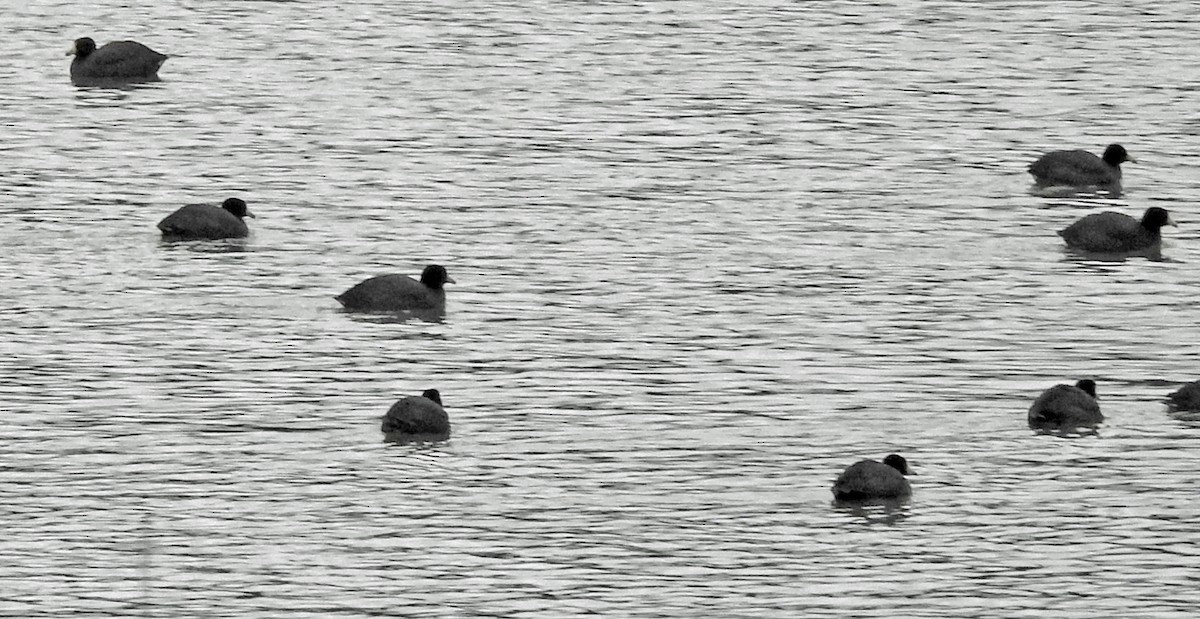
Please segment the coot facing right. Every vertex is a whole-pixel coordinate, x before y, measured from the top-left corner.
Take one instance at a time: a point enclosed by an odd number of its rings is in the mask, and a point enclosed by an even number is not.
[[[1158,207],[1152,207],[1147,209],[1140,221],[1126,214],[1109,211],[1090,214],[1080,219],[1058,233],[1070,248],[1091,252],[1104,253],[1134,252],[1158,248],[1161,242],[1161,228],[1165,225],[1177,226],[1165,209]]]
[[[394,274],[380,275],[360,282],[335,298],[349,311],[372,312],[398,312],[405,311],[426,312],[430,311],[439,312],[445,310],[445,292],[443,286],[447,283],[456,283],[449,276],[445,268],[439,265],[430,265],[424,268],[419,282],[405,275]]]
[[[248,236],[249,230],[243,219],[255,216],[249,212],[245,201],[238,198],[227,198],[220,207],[209,204],[191,204],[180,208],[160,221],[157,226],[161,231],[164,238],[185,240],[238,238]]]
[[[1116,185],[1120,183],[1122,177],[1120,164],[1127,161],[1137,163],[1128,154],[1124,147],[1118,144],[1110,144],[1101,158],[1084,150],[1055,151],[1046,154],[1029,166],[1028,171],[1034,176],[1036,184],[1040,186],[1056,186],[1061,185],[1078,187]]]

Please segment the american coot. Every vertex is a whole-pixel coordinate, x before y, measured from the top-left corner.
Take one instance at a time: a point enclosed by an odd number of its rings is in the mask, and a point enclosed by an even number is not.
[[[1159,248],[1161,241],[1161,228],[1165,225],[1177,225],[1171,219],[1167,211],[1159,207],[1151,207],[1146,210],[1141,221],[1125,214],[1109,211],[1087,215],[1058,233],[1071,248],[1092,252],[1106,252],[1113,253],[1138,251]]]
[[[873,460],[862,460],[848,467],[836,480],[832,490],[836,500],[843,501],[856,501],[878,499],[901,499],[911,495],[911,487],[905,476],[908,472],[907,461],[901,456],[891,453],[881,463]]]
[[[1172,410],[1179,411],[1200,411],[1200,380],[1187,384],[1167,396],[1167,403]]]
[[[1028,412],[1028,421],[1030,428],[1042,430],[1071,431],[1078,428],[1093,428],[1105,420],[1096,399],[1096,383],[1091,379],[1082,379],[1074,385],[1059,384],[1044,391],[1034,402]]]
[[[1135,162],[1120,144],[1110,144],[1100,158],[1091,153],[1083,150],[1059,151],[1047,153],[1029,166],[1028,170],[1035,178],[1036,184],[1040,186],[1066,185],[1071,186],[1098,186],[1119,184],[1121,180],[1120,164],[1126,161]]]
[[[176,239],[216,239],[246,237],[250,232],[242,218],[255,216],[247,210],[246,202],[238,198],[227,198],[220,207],[207,204],[193,204],[182,207],[158,223],[158,227],[165,238]]]
[[[134,41],[115,41],[98,48],[92,38],[84,37],[76,40],[67,55],[75,55],[70,67],[71,81],[77,85],[93,85],[109,83],[120,83],[154,81],[159,80],[157,72],[168,57]]]
[[[445,292],[443,287],[445,283],[456,283],[448,275],[446,269],[439,265],[430,265],[424,268],[419,282],[407,276],[396,274],[390,274],[373,277],[361,282],[335,298],[348,310],[370,312],[424,311],[445,311]]]
[[[439,390],[429,389],[423,392],[421,396],[411,396],[403,398],[395,403],[382,418],[381,430],[389,440],[405,441],[414,440],[444,440],[450,436],[450,425],[448,416],[442,405]]]

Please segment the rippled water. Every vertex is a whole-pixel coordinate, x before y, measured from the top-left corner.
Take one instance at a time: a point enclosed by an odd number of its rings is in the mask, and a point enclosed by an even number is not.
[[[0,616],[459,617],[1192,617],[1198,602],[1200,424],[1168,416],[1161,397],[1200,375],[1197,315],[1200,61],[1193,52],[1200,26],[1179,3],[888,2],[404,3],[235,2],[93,3],[83,8],[56,0],[9,6],[0,28],[9,54],[0,71],[0,265],[7,301],[1,309]],[[1088,260],[1064,252],[1054,231],[1097,208],[1137,213],[1154,204],[1174,213],[1161,260]],[[332,296],[370,274],[418,271],[437,261],[456,278],[442,323],[341,314]],[[1124,195],[1034,196],[1025,167],[1039,152],[1071,146],[1097,151],[1114,140],[1130,148]],[[70,40],[133,38],[171,55],[158,84],[128,89],[74,89],[67,77]],[[844,465],[897,451],[913,464],[914,499],[900,509],[834,507],[828,487]],[[1045,386],[1094,376],[1108,421],[1096,437],[1039,436],[1026,428],[1025,409]],[[247,241],[161,244],[153,224],[180,204],[242,195],[258,216]],[[441,390],[455,428],[448,443],[384,444],[377,420],[395,399],[434,386]]]

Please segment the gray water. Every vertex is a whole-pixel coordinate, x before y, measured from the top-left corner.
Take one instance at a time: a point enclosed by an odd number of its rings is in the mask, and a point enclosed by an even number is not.
[[[1196,297],[1200,276],[1200,141],[1200,25],[1187,2],[1007,2],[458,2],[172,1],[150,5],[10,1],[0,22],[7,58],[0,68],[0,271],[5,297],[0,313],[0,617],[1193,617],[1200,597],[1199,423],[1167,413],[1162,396],[1200,374]],[[444,263],[455,278],[441,322],[343,314],[332,297],[365,277],[390,271],[415,275],[428,263]],[[1137,214],[1155,204],[1173,212],[1161,259],[1098,260],[1066,253],[1054,231],[1097,209]],[[139,40],[171,56],[156,84],[120,89],[72,88],[64,54],[75,37]],[[1024,168],[1041,152],[1059,148],[1099,150],[1112,141],[1131,150],[1123,194],[1037,195]],[[894,451],[909,457],[915,496],[901,507],[835,507],[828,488],[843,466]],[[1096,436],[1035,435],[1024,413],[1044,387],[1093,376],[1107,420]],[[248,240],[162,244],[153,224],[183,203],[218,201],[243,196],[257,215]],[[400,445],[383,442],[378,418],[398,397],[439,387],[455,428],[449,442]]]

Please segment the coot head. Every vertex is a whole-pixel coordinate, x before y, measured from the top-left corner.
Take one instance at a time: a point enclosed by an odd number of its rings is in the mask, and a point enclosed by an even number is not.
[[[222,204],[222,208],[239,218],[249,217],[254,218],[255,216],[248,211],[248,206],[244,200],[237,198],[227,198]]]
[[[1170,217],[1168,211],[1160,207],[1150,207],[1145,212],[1141,222],[1143,227],[1152,232],[1157,232],[1165,225],[1178,226]]]
[[[901,473],[906,475],[909,473],[906,459],[897,454],[891,454],[884,458],[883,463],[895,469]]]
[[[439,405],[443,405],[440,396],[440,392],[436,389],[428,389],[424,391],[421,396],[432,401]]]
[[[1117,166],[1125,161],[1136,163],[1134,159],[1128,156],[1126,149],[1122,146],[1118,144],[1110,144],[1105,150],[1101,160],[1112,166]]]
[[[420,282],[431,289],[441,289],[445,283],[456,283],[448,274],[446,269],[440,265],[430,265],[424,268],[420,278]]]
[[[75,40],[73,45],[66,55],[75,55],[80,57],[84,57],[90,54],[96,50],[96,45],[94,40],[89,37],[83,37]]]
[[[1095,381],[1090,379],[1083,379],[1078,381],[1075,386],[1086,393],[1093,398],[1097,397]]]

